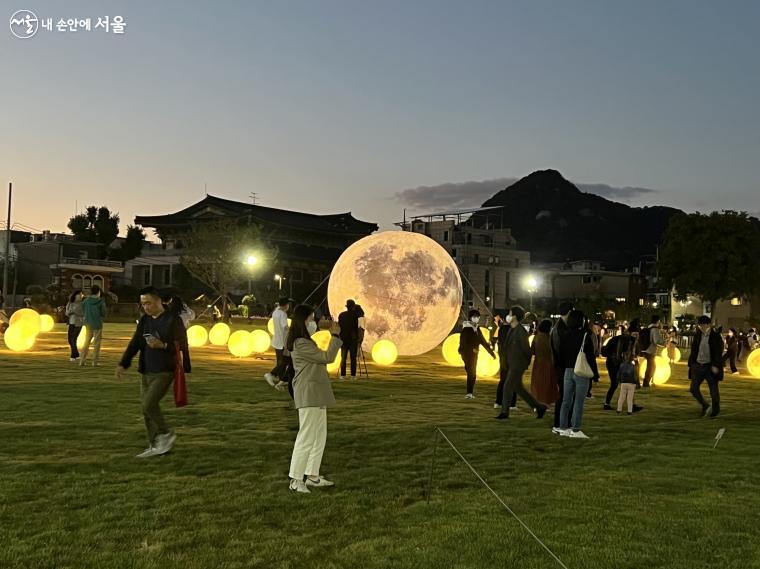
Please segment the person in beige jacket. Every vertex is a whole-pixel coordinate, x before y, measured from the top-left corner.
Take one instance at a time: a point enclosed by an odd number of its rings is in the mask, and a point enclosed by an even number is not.
[[[312,307],[307,305],[299,305],[294,310],[292,321],[286,341],[286,349],[290,351],[295,373],[293,384],[295,405],[299,414],[299,429],[293,451],[290,468],[290,489],[302,493],[310,493],[309,487],[321,487],[334,486],[333,482],[321,477],[319,473],[326,442],[327,430],[327,408],[336,405],[326,365],[335,359],[342,345],[340,338],[340,326],[335,321],[331,325],[330,330],[332,337],[327,351],[321,350],[311,338],[309,329],[314,320],[314,312]]]

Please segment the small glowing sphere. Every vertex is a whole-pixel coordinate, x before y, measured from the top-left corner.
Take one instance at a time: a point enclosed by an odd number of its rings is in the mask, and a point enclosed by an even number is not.
[[[209,340],[212,345],[218,346],[222,346],[226,344],[230,336],[230,327],[226,323],[220,322],[212,327],[209,333]]]
[[[476,370],[476,375],[482,377],[491,377],[497,374],[500,370],[500,362],[497,354],[497,358],[492,358],[490,354],[481,346],[479,352]]]
[[[398,356],[398,351],[394,343],[389,340],[382,339],[373,345],[371,353],[373,361],[379,365],[389,366],[395,362]]]
[[[29,332],[34,328],[25,326],[22,324],[16,323],[8,328],[4,335],[4,341],[7,347],[12,351],[19,352],[26,351],[32,348],[35,341],[36,335]]]
[[[311,336],[317,345],[321,350],[326,351],[329,346],[332,336],[329,330],[319,330]],[[339,369],[341,361],[341,356],[339,351],[335,359],[332,363],[327,364],[327,371],[330,373],[337,371]]]
[[[487,341],[490,341],[491,337],[491,332],[488,328],[482,327],[479,328],[479,329]]]
[[[269,335],[263,330],[254,330],[250,332],[253,344],[253,353],[262,353],[266,352],[269,348],[271,344],[271,339]]]
[[[77,338],[77,348],[81,350],[82,349],[83,349],[85,344],[87,332],[87,328],[86,326],[82,326],[82,328]]]
[[[274,322],[272,318],[270,318],[267,323],[267,329],[270,335],[274,336],[275,331],[274,326]],[[292,319],[288,318],[287,323],[289,328],[292,322]]]
[[[448,365],[459,367],[463,365],[463,361],[458,351],[460,333],[454,333],[447,337],[443,343],[442,352],[444,359]]]
[[[678,363],[681,359],[682,355],[680,350],[676,347],[675,350],[673,361]],[[660,356],[664,358],[669,361],[670,361],[670,359],[668,353],[668,349],[666,346],[661,352]]]
[[[747,360],[747,365],[749,373],[756,378],[760,378],[760,348],[755,348],[750,354]]]
[[[655,373],[652,382],[657,385],[667,383],[670,378],[671,372],[669,361],[667,357],[657,356],[655,358]],[[645,360],[641,359],[639,366],[639,374],[641,379],[644,379],[647,364]]]
[[[49,314],[45,314],[40,316],[40,332],[51,332],[54,328],[55,322],[52,316],[48,315]]]
[[[188,343],[190,347],[202,347],[207,343],[208,339],[208,332],[203,326],[199,325],[192,325],[187,331]]]
[[[16,323],[23,322],[27,325],[27,329],[31,329],[36,336],[40,332],[41,322],[39,313],[32,309],[24,308],[13,313],[8,324],[12,325]]]
[[[238,330],[230,335],[228,341],[228,349],[233,356],[240,358],[250,356],[253,351],[253,339],[250,333],[244,330]]]

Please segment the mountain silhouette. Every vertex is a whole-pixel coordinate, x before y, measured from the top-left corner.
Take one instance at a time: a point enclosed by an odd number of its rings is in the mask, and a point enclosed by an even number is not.
[[[632,269],[644,257],[653,256],[672,217],[683,212],[674,208],[661,206],[645,207],[633,207],[612,201],[594,194],[584,193],[555,170],[544,170],[534,172],[501,191],[485,202],[482,206],[503,206],[503,227],[510,227],[519,249],[530,251],[533,263],[564,262],[574,260],[599,260],[607,269],[616,270]],[[483,226],[487,220],[483,214],[473,219],[476,225]]]

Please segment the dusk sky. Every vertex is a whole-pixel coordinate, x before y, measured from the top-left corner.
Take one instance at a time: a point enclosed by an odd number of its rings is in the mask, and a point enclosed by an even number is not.
[[[14,221],[32,228],[63,231],[76,205],[103,204],[120,213],[124,230],[136,215],[175,212],[203,198],[205,183],[210,194],[245,201],[255,191],[261,205],[319,213],[353,212],[356,217],[390,228],[407,206],[409,214],[478,205],[513,180],[538,169],[553,168],[582,187],[634,205],[672,205],[689,210],[738,209],[760,212],[757,171],[760,160],[760,1],[600,1],[446,2],[441,1],[125,2],[3,1],[4,30],[0,42],[4,117],[0,139],[1,208],[4,221],[7,181],[14,181]],[[125,17],[125,33],[39,31],[32,39],[18,39],[10,33],[9,18],[18,9],[32,10],[40,19]]]

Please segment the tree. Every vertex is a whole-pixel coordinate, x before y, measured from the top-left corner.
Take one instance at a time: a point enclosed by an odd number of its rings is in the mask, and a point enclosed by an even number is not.
[[[107,254],[107,246],[111,244],[116,238],[119,232],[119,218],[118,214],[111,214],[110,210],[104,206],[99,207],[93,206],[88,206],[85,214],[79,214],[69,219],[68,226],[76,240],[96,243],[101,246],[97,248],[99,258],[104,259]]]
[[[176,240],[183,243],[180,263],[189,273],[224,299],[224,318],[226,315],[228,294],[243,280],[255,278],[260,274],[262,267],[271,266],[277,252],[262,239],[260,228],[256,225],[242,225],[234,220],[223,219],[197,223],[191,229],[176,236]],[[254,257],[256,262],[252,266],[247,263],[248,257]]]
[[[141,226],[134,226],[128,225],[125,239],[121,244],[119,248],[111,250],[108,255],[111,260],[115,260],[125,262],[135,258],[141,254],[146,235]]]
[[[659,255],[658,267],[660,276],[667,286],[675,287],[678,298],[683,299],[689,294],[694,294],[710,301],[714,311],[719,300],[746,296],[760,291],[760,231],[757,220],[750,217],[746,212],[725,211],[708,214],[685,214],[674,217],[667,228]]]

